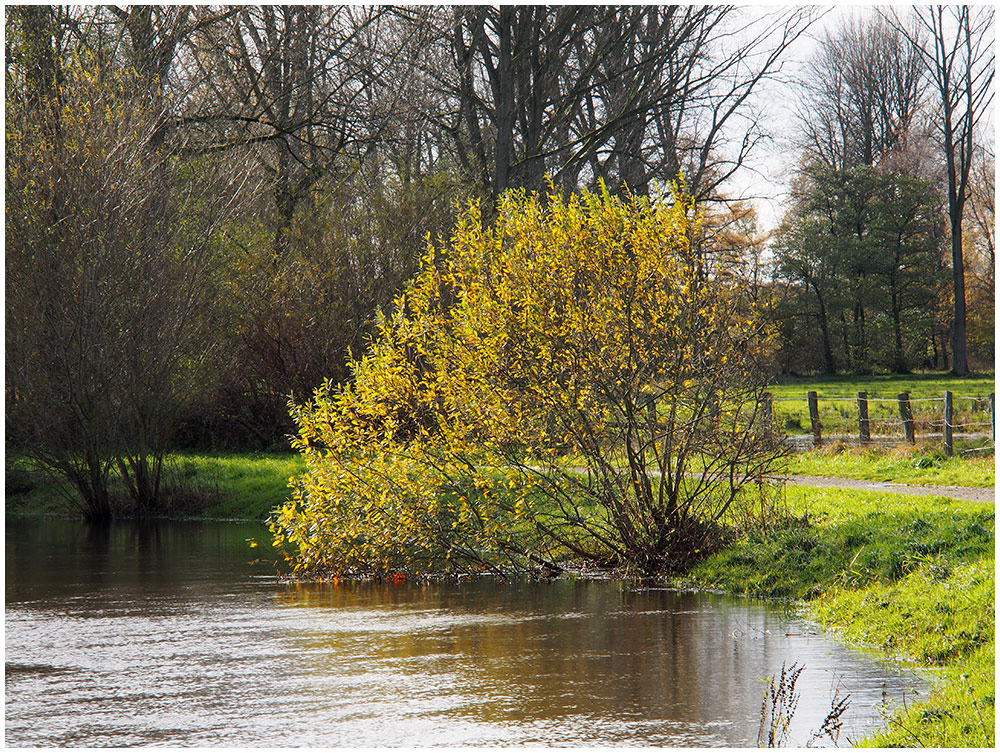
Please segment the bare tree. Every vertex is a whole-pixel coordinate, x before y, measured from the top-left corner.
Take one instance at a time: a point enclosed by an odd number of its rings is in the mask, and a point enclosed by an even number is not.
[[[254,181],[264,185],[229,252],[231,262],[222,282],[226,356],[220,363],[213,406],[191,422],[194,441],[213,435],[238,445],[273,446],[291,429],[286,406],[290,394],[309,394],[324,378],[343,378],[347,354],[370,332],[378,306],[388,306],[422,250],[425,234],[450,221],[453,182],[433,175],[438,156],[433,131],[425,128],[436,102],[416,61],[427,52],[430,9],[377,7],[242,6],[234,10],[195,9],[194,19],[218,19],[195,30],[178,51],[172,75],[174,122],[193,154],[245,161]]]
[[[860,21],[852,20],[842,25],[835,34],[827,34],[818,54],[811,64],[799,117],[802,129],[801,143],[808,156],[833,170],[847,169],[859,165],[874,165],[890,153],[906,147],[912,122],[920,107],[926,85],[926,72],[923,61],[904,35],[880,17]],[[911,30],[911,37],[920,39],[919,31]]]
[[[155,138],[165,138],[177,109],[185,105],[192,81],[182,73],[176,63],[180,53],[195,33],[206,33],[214,26],[237,11],[233,8],[205,9],[197,13],[192,7],[147,5],[122,7],[106,6],[62,7],[53,11],[58,15],[58,34],[62,41],[63,55],[78,57],[71,64],[76,65],[84,59],[92,62],[91,68],[98,76],[111,75],[123,70],[130,70],[129,85],[143,89],[144,94],[153,98],[154,109],[161,113],[161,122]]]
[[[13,448],[66,478],[77,490],[82,511],[91,520],[107,519],[113,512],[108,480],[114,469],[119,474],[140,515],[161,512],[161,465],[177,418],[202,381],[211,320],[206,313],[206,279],[220,228],[233,209],[233,190],[223,166],[205,164],[192,171],[179,159],[184,144],[156,136],[164,119],[151,92],[128,78],[136,73],[103,73],[79,65],[65,72],[57,109],[42,103],[41,113],[58,112],[58,128],[48,128],[35,106],[8,107],[6,179],[6,383],[7,437]]]
[[[574,129],[581,141],[565,171],[585,163],[593,179],[601,179],[614,191],[627,184],[634,192],[645,194],[652,179],[674,179],[682,168],[680,157],[681,144],[676,126],[687,119],[682,114],[682,89],[691,95],[698,87],[692,76],[692,68],[708,55],[710,37],[733,9],[702,6],[651,6],[622,9],[616,14],[615,25],[625,31],[602,64],[602,78],[587,95],[586,104],[577,117]]]
[[[991,148],[981,147],[977,151],[972,170],[972,180],[970,202],[970,207],[975,225],[981,260],[977,273],[982,284],[992,288],[994,284],[995,266],[996,197],[995,192],[995,156]]]
[[[723,185],[743,167],[752,150],[768,137],[754,99],[762,84],[781,76],[785,51],[803,35],[822,11],[807,7],[778,10],[750,17],[739,8],[710,6],[718,16],[709,16],[690,32],[699,42],[690,52],[667,59],[666,70],[671,85],[665,89],[668,97],[659,97],[650,119],[654,128],[648,136],[649,141],[666,145],[661,157],[663,161],[654,175],[661,180],[674,180],[681,170],[693,197],[700,200],[721,198]]]
[[[938,105],[935,122],[948,177],[948,207],[951,230],[954,314],[951,336],[954,374],[968,374],[965,274],[963,247],[963,212],[970,193],[970,173],[974,157],[974,140],[980,123],[992,104],[995,57],[993,49],[993,31],[994,9],[990,6],[934,6],[930,8],[914,7],[912,14],[915,26],[911,27],[895,11],[886,19],[907,39],[926,65]],[[915,30],[927,35],[924,39]]]
[[[995,157],[990,147],[977,148],[971,175],[971,185],[968,205],[972,222],[971,227],[963,235],[964,250],[969,256],[965,259],[968,285],[969,305],[968,331],[970,350],[970,358],[988,364],[993,361],[995,350],[994,340],[995,324],[995,235],[996,228]]]
[[[243,6],[218,25],[194,35],[190,53],[184,59],[185,75],[198,83],[188,102],[182,122],[190,132],[198,132],[202,151],[238,152],[251,146],[272,188],[274,213],[274,253],[276,261],[287,248],[288,234],[296,209],[310,201],[312,188],[336,172],[345,177],[386,137],[394,115],[403,103],[401,86],[411,75],[417,25],[405,23],[413,18],[387,7]]]
[[[452,134],[457,157],[463,168],[476,176],[483,190],[497,197],[510,186],[540,187],[554,150],[558,150],[568,122],[597,73],[596,66],[611,42],[596,35],[594,31],[614,15],[611,11],[582,7],[507,6],[500,8],[480,7],[457,8],[441,39],[451,47],[451,70],[442,73],[454,102],[454,110],[446,115],[445,128]],[[587,44],[578,43],[585,36]]]
[[[451,28],[441,33],[452,49],[453,72],[439,75],[443,87],[450,87],[454,106],[445,119],[445,128],[453,137],[458,161],[477,176],[484,191],[497,195],[511,185],[540,189],[548,172],[565,191],[602,179],[615,190],[626,184],[641,194],[652,180],[671,181],[683,170],[689,187],[699,199],[716,194],[718,187],[736,171],[763,136],[752,107],[752,95],[763,81],[778,74],[783,52],[808,26],[815,14],[810,10],[783,11],[748,21],[730,7],[671,6],[663,8],[558,7],[456,8]]]
[[[12,6],[5,9],[5,20],[6,94],[7,102],[23,102],[29,99],[36,104],[49,98],[58,88],[61,76],[60,58],[61,54],[62,11],[58,7],[42,6]]]

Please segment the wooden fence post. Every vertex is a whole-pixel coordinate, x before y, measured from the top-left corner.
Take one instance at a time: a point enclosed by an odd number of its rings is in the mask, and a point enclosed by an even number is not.
[[[818,400],[817,392],[813,391],[808,391],[808,401],[811,424],[815,447],[822,447],[822,425],[819,417]]]
[[[954,451],[953,442],[953,395],[951,391],[945,391],[944,396],[944,422],[943,431],[946,456],[952,456]]]
[[[867,392],[857,392],[859,429],[859,439],[861,444],[871,443],[867,395]]]
[[[911,444],[915,444],[914,424],[909,395],[907,392],[897,394],[900,415],[903,425],[906,441]]]

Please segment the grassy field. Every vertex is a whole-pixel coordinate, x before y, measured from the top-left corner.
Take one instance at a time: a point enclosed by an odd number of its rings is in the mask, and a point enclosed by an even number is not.
[[[792,488],[787,491],[795,523],[753,537],[713,556],[679,581],[678,585],[720,589],[735,593],[806,600],[803,609],[810,616],[841,632],[849,642],[884,650],[889,656],[906,658],[936,669],[932,695],[890,715],[885,728],[866,743],[882,746],[993,746],[994,737],[994,658],[995,611],[994,505],[853,491]]]
[[[873,437],[888,436],[899,442],[903,440],[902,423],[899,414],[897,394],[909,392],[917,434],[940,433],[943,420],[943,401],[945,390],[953,393],[953,423],[957,434],[990,434],[990,420],[988,395],[996,391],[993,375],[959,378],[937,373],[922,375],[892,375],[865,377],[847,376],[816,378],[782,377],[772,385],[775,426],[791,435],[809,434],[812,430],[809,414],[807,396],[809,391],[817,391],[820,419],[825,437],[844,437],[858,439],[858,419],[857,392],[867,392],[870,430]]]
[[[940,398],[947,389],[958,395],[987,395],[994,390],[995,380],[993,374],[961,377],[935,372],[924,374],[863,376],[849,375],[822,377],[781,377],[775,380],[771,390],[775,397],[797,397],[801,394],[803,398],[808,391],[815,390],[820,397],[854,397],[857,391],[867,391],[870,396],[894,397],[901,392],[909,392],[912,398]]]

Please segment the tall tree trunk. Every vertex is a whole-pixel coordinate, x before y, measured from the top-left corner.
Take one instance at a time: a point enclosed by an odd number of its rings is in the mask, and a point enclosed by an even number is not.
[[[495,198],[504,192],[510,184],[511,163],[513,159],[514,99],[514,75],[512,62],[513,30],[513,8],[508,7],[499,9],[498,36],[498,58],[496,68],[489,71],[495,100],[497,133],[495,151],[495,168],[492,189]]]
[[[816,295],[819,306],[819,313],[823,352],[824,368],[825,373],[833,375],[835,372],[835,365],[832,352],[832,345],[827,312],[824,300],[817,286],[813,283],[813,288]]]
[[[855,356],[854,370],[860,372],[863,368],[865,371],[869,361],[865,311],[863,305],[858,301],[854,308],[853,317],[856,342],[855,343]]]
[[[291,184],[290,167],[287,149],[285,145],[281,145],[278,157],[274,191],[277,219],[274,236],[273,258],[272,262],[275,267],[286,254],[288,243],[288,235],[290,230],[295,209],[295,202]]]
[[[935,5],[929,9],[914,7],[912,14],[918,22],[916,27],[910,27],[894,13],[892,25],[908,39],[914,50],[920,54],[927,66],[932,83],[941,101],[941,119],[937,124],[947,167],[949,215],[951,226],[954,296],[954,317],[951,330],[953,373],[960,376],[968,373],[964,265],[962,245],[962,215],[969,188],[969,177],[976,129],[985,113],[990,112],[995,64],[993,20],[995,10],[989,7]]]
[[[953,373],[958,376],[965,376],[968,372],[966,322],[966,306],[964,260],[962,244],[962,206],[959,204],[951,210],[951,233],[954,303],[954,318],[951,335]]]
[[[23,33],[22,50],[25,59],[25,81],[29,93],[42,103],[58,89],[58,68],[53,43],[52,34],[56,26],[52,17],[55,10],[44,6],[23,6],[12,8],[11,13],[15,16],[20,15]]]
[[[903,353],[902,331],[901,320],[901,307],[895,281],[892,281],[891,307],[893,320],[894,340],[894,353],[893,357],[894,365],[894,372],[901,374],[908,372]]]
[[[841,339],[843,345],[844,357],[846,368],[850,370],[853,366],[855,362],[853,348],[854,344],[851,337],[850,326],[842,309],[839,316],[839,327]]]

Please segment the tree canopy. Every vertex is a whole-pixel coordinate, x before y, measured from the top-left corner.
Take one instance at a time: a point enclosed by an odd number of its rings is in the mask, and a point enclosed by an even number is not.
[[[924,354],[918,349],[933,326],[932,302],[938,297],[943,286],[941,198],[928,182],[908,175],[863,165],[835,171],[818,165],[808,174],[807,188],[796,209],[788,213],[776,254],[780,272],[807,302],[805,310],[792,314],[801,318],[796,328],[800,342],[819,341],[823,371],[834,374],[838,369],[862,371],[873,366],[905,373],[918,364]]]

